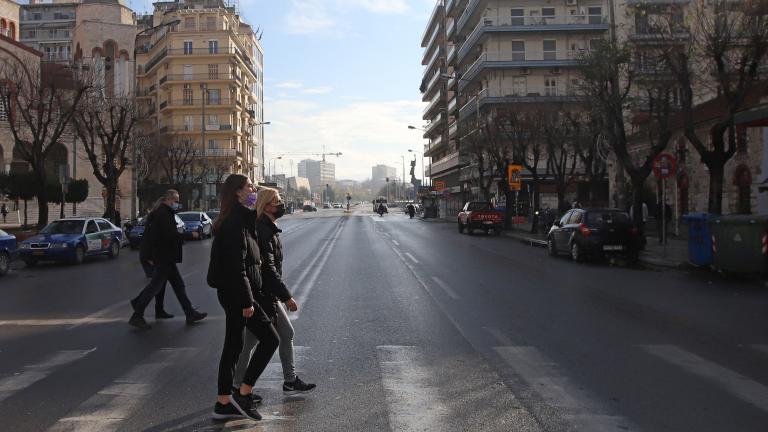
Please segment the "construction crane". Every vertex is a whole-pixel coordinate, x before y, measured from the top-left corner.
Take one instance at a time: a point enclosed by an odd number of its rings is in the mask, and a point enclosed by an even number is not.
[[[324,152],[320,153],[304,152],[289,152],[285,153],[279,153],[275,158],[281,158],[285,156],[318,156],[322,157],[322,161],[325,162],[326,160],[326,156],[334,156],[338,157],[342,156],[342,152],[327,152],[329,153]]]

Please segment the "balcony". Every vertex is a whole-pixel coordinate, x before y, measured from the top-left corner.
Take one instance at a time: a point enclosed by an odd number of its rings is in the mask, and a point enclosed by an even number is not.
[[[435,96],[430,102],[425,109],[423,113],[423,118],[426,120],[432,118],[435,109],[440,106],[443,98],[442,92],[438,92]]]
[[[168,54],[168,49],[164,48],[160,53],[153,58],[144,66],[143,70],[145,74],[149,72],[151,70],[165,58]]]
[[[579,65],[579,57],[587,52],[583,50],[572,51],[524,51],[502,52],[487,52],[480,55],[465,71],[459,84],[459,90],[463,89],[468,85],[478,76],[480,72],[486,69],[534,68],[545,68],[574,67]]]
[[[458,50],[456,45],[452,44],[448,47],[446,62],[446,65],[450,65],[456,54]]]
[[[475,27],[459,50],[456,58],[460,63],[478,43],[482,43],[488,35],[493,33],[528,32],[603,32],[609,29],[608,17],[603,15],[571,15],[567,16],[528,16],[496,18],[485,18]]]
[[[458,129],[458,121],[455,121],[449,125],[449,129],[448,134],[449,139],[454,138],[457,133]]]
[[[449,19],[446,30],[446,37],[448,38],[452,38],[453,36],[454,31],[456,27],[456,20],[452,19]]]
[[[462,120],[474,114],[481,107],[485,105],[546,102],[566,102],[577,103],[586,101],[586,97],[579,95],[577,88],[568,86],[547,86],[543,87],[529,86],[521,86],[517,88],[489,89],[485,89],[462,106],[459,111],[459,118]]]
[[[237,51],[236,47],[232,46],[225,46],[223,47],[214,47],[192,48],[178,48],[168,49],[168,54],[172,56],[178,56],[201,55],[205,56],[218,55],[234,55]]]
[[[208,148],[210,149],[205,149],[204,154],[207,157],[236,157],[238,152],[234,149],[212,149]]]
[[[150,92],[149,89],[137,89],[136,92],[136,97],[139,98],[149,97],[150,96]]]
[[[423,75],[423,79],[426,79],[428,77],[434,66],[440,57],[441,53],[441,49],[437,49],[433,55],[428,62],[424,70]]]
[[[442,2],[437,2],[432,12],[428,21],[428,24],[422,36],[421,45],[424,49],[428,47],[428,43],[432,36],[434,36],[434,31],[433,29],[435,25],[439,25],[438,19],[443,9]]]
[[[41,61],[45,63],[69,63],[74,59],[70,53],[56,53],[50,52],[52,53],[47,53],[43,55]]]
[[[432,162],[429,167],[429,175],[432,177],[436,175],[450,170],[456,168],[464,166],[468,163],[467,157],[461,155],[458,151],[453,153],[452,153],[437,161]]]
[[[428,143],[424,147],[424,155],[428,157],[429,155],[443,147],[446,143],[443,139],[442,135],[437,135]]]
[[[202,100],[199,98],[189,98],[187,99],[179,99],[167,101],[166,110],[175,109],[200,109],[202,106]],[[224,99],[218,98],[208,98],[205,102],[206,107],[221,107],[225,106],[234,107],[234,100],[225,98]]]
[[[203,131],[200,125],[194,125],[186,124],[179,127],[168,126],[161,128],[160,133],[179,133],[183,134],[188,133],[195,134],[199,134]],[[205,132],[229,132],[233,131],[232,125],[228,124],[205,124]]]
[[[436,89],[437,89],[436,85],[441,79],[441,74],[443,73],[441,69],[437,69],[435,73],[428,83],[425,89],[423,96],[423,101],[431,100],[431,97],[433,97]]]
[[[484,8],[479,7],[481,3],[485,4],[488,0],[469,0],[469,1],[464,11],[457,21],[456,28],[456,33],[461,33],[471,18],[476,17]]]
[[[228,72],[222,73],[212,73],[199,74],[168,74],[160,79],[160,84],[162,85],[166,83],[192,81],[214,81],[218,80],[225,81],[234,80],[235,75]]]
[[[444,115],[441,111],[437,116],[433,118],[429,125],[425,128],[425,132],[424,137],[427,138],[434,132],[438,131],[438,127],[444,123]]]

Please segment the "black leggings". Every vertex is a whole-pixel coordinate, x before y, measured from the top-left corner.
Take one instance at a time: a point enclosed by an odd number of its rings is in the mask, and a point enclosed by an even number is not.
[[[272,323],[258,305],[254,306],[256,310],[253,316],[247,319],[243,316],[241,307],[235,302],[229,301],[220,289],[218,295],[219,301],[224,309],[226,317],[226,333],[218,371],[218,395],[230,395],[233,382],[233,376],[238,359],[243,347],[243,329],[246,328],[257,337],[259,341],[256,349],[250,359],[243,381],[246,385],[253,386],[258,378],[264,371],[279,344],[278,334]]]

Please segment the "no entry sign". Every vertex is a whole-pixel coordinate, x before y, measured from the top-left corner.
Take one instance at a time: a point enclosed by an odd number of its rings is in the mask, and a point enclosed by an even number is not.
[[[662,152],[655,157],[653,163],[653,171],[655,176],[660,179],[665,179],[675,175],[676,171],[676,166],[677,162],[675,158],[672,154],[666,152]]]

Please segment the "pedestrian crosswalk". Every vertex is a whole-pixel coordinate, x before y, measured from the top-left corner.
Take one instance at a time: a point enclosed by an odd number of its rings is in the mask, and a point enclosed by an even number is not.
[[[456,419],[464,415],[457,407],[475,401],[498,405],[491,408],[513,416],[515,428],[483,426],[473,430],[514,430],[534,432],[543,430],[602,431],[631,431],[654,430],[643,426],[644,419],[632,418],[611,403],[611,398],[567,373],[568,368],[554,360],[544,349],[531,345],[516,345],[499,330],[486,328],[498,343],[490,352],[513,374],[484,370],[475,362],[464,359],[454,362],[441,356],[430,347],[414,345],[377,345],[374,350],[376,371],[371,371],[371,379],[378,379],[383,392],[379,397],[386,413],[388,427],[391,432],[445,432],[467,430],[467,419]],[[200,356],[202,348],[164,348],[158,350],[79,401],[56,419],[50,419],[48,432],[102,432],[126,430],[126,422],[135,418],[151,395],[156,394],[176,372]],[[671,368],[679,373],[695,377],[705,385],[768,415],[768,385],[679,345],[645,344],[629,346],[637,356],[645,356],[654,368]],[[4,404],[17,395],[55,375],[68,373],[68,368],[79,362],[94,362],[96,348],[58,351],[13,371],[0,370],[0,418],[6,413]],[[295,430],[303,415],[289,399],[271,398],[260,409],[265,419],[253,430],[247,420],[235,420],[210,428],[176,428],[172,430],[243,430],[280,431]],[[256,384],[255,391],[267,394],[279,393],[284,380],[279,358],[276,354]],[[299,376],[305,373],[303,367],[324,360],[315,358],[309,346],[295,346],[295,355]],[[508,380],[523,382],[549,410],[533,409],[529,395],[519,395],[519,386],[499,383]],[[192,409],[198,414],[189,424],[207,423],[209,405]],[[754,355],[765,357],[767,344],[753,344],[745,347]],[[564,429],[545,427],[552,419],[540,418],[542,412],[553,413]],[[323,384],[321,380],[317,398],[322,401]],[[468,386],[455,382],[462,379],[471,381]]]

